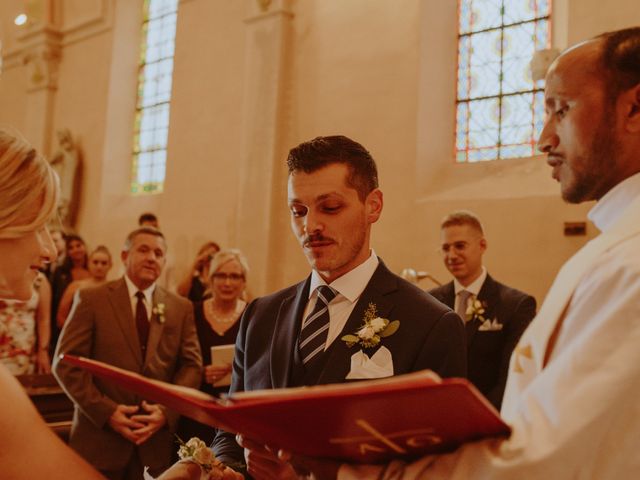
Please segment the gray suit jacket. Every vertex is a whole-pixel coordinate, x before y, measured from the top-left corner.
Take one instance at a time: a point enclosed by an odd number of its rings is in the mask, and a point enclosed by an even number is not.
[[[168,423],[139,448],[110,428],[108,420],[118,404],[136,405],[141,403],[142,399],[105,381],[92,377],[89,373],[59,361],[59,354],[69,353],[94,359],[162,381],[196,388],[200,386],[202,363],[193,317],[192,303],[156,286],[153,297],[153,305],[164,304],[164,322],[155,314],[151,317],[146,359],[142,355],[126,284],[123,278],[98,287],[81,290],[64,327],[57,348],[53,368],[55,376],[75,405],[74,417],[69,444],[98,469],[109,470],[125,468],[135,448],[143,465],[148,465],[156,472],[169,464],[173,447],[173,434],[178,418],[174,412],[165,411]]]

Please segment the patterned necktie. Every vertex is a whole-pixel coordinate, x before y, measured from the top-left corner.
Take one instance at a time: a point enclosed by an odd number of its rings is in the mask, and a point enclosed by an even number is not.
[[[473,294],[466,290],[461,290],[458,294],[459,300],[458,305],[456,309],[456,312],[465,323],[467,322],[467,317],[466,313],[468,306],[468,302],[469,298],[473,296]]]
[[[139,290],[136,294],[137,299],[136,312],[136,325],[142,353],[144,358],[144,356],[146,350],[150,327],[146,309],[144,301],[144,293]]]
[[[304,364],[307,365],[311,360],[324,351],[326,341],[329,327],[329,322],[330,318],[328,309],[328,305],[338,293],[329,286],[323,285],[317,288],[317,301],[312,311],[303,322],[299,340],[299,349]]]

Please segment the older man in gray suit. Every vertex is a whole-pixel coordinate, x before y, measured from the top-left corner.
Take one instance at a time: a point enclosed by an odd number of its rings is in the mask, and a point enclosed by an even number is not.
[[[161,231],[148,227],[142,227],[132,232],[127,238],[122,254],[126,269],[124,277],[101,286],[80,291],[61,335],[55,356],[68,353],[98,360],[163,381],[197,388],[201,380],[201,357],[190,303],[155,284],[165,263],[166,243]],[[149,466],[154,475],[166,468],[170,460],[177,416],[163,407],[142,401],[138,396],[93,377],[89,373],[55,360],[54,372],[60,383],[75,404],[74,417],[69,444],[110,479],[140,479],[144,465]]]

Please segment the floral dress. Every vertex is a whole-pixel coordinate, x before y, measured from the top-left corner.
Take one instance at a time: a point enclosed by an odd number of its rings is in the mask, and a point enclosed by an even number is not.
[[[0,362],[14,375],[32,374],[35,370],[36,338],[36,312],[40,296],[38,288],[43,278],[39,275],[35,283],[32,297],[27,301],[0,299]]]

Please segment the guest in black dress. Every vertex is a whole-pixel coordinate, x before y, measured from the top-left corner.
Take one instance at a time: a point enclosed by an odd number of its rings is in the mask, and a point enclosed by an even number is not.
[[[221,385],[217,382],[229,374],[232,369],[231,364],[219,365],[212,365],[211,352],[211,346],[235,344],[235,339],[238,332],[241,316],[247,304],[243,298],[246,285],[246,277],[248,269],[246,259],[239,250],[229,249],[219,251],[212,259],[208,269],[211,274],[209,278],[212,296],[203,301],[194,303],[195,321],[202,354],[204,369],[202,391],[214,395],[228,392],[229,385]],[[182,417],[179,435],[185,441],[195,436],[209,444],[215,435],[215,430],[209,426],[203,425],[188,418]]]
[[[216,242],[210,241],[202,245],[197,254],[195,261],[184,278],[179,283],[176,288],[177,293],[182,296],[187,298],[193,302],[198,302],[204,300],[209,281],[209,266],[212,259],[215,254],[221,250],[219,246]]]
[[[52,359],[60,332],[60,329],[57,324],[57,316],[59,304],[66,289],[72,282],[89,278],[90,274],[88,270],[88,256],[85,242],[79,235],[71,234],[65,235],[65,259],[62,265],[56,269],[52,276],[51,287],[52,292],[51,305],[51,331],[50,352]]]

